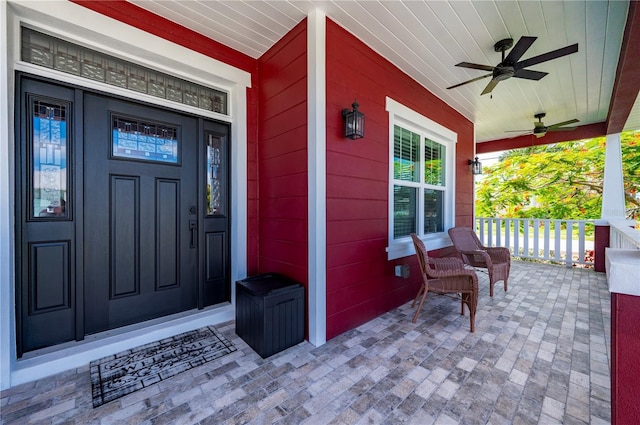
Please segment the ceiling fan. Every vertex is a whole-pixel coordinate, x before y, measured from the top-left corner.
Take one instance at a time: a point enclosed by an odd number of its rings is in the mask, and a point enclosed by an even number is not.
[[[534,130],[509,130],[506,132],[528,132],[525,134],[533,134],[538,138],[542,137],[549,131],[568,131],[573,130],[577,127],[563,127],[566,125],[573,124],[579,122],[578,118],[554,124],[549,126],[545,126],[541,119],[547,115],[544,113],[538,113],[533,116],[538,119],[538,122],[534,122]]]
[[[552,51],[518,62],[518,61],[530,47],[538,37],[522,36],[505,58],[505,52],[513,46],[513,39],[509,38],[498,41],[494,46],[494,51],[502,53],[502,60],[496,67],[464,62],[459,63],[455,66],[486,71],[490,71],[492,73],[461,83],[446,88],[451,89],[492,76],[492,78],[482,93],[482,95],[492,92],[498,83],[512,77],[533,80],[539,80],[549,73],[524,69],[524,68],[574,53],[578,51],[578,43],[563,48]]]

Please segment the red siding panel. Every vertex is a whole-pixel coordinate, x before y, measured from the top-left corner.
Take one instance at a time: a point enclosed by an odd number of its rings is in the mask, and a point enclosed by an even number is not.
[[[471,224],[473,211],[473,177],[466,162],[474,156],[473,124],[336,24],[328,20],[327,25],[327,309],[327,339],[331,338],[398,306],[414,297],[420,285],[420,277],[415,257],[410,257],[391,261],[387,260],[388,205],[389,117],[384,107],[388,96],[457,133],[458,141],[456,148],[456,220],[458,224]],[[355,97],[360,104],[360,109],[366,116],[365,138],[353,141],[343,138],[341,110],[350,106]],[[395,264],[410,264],[412,273],[408,280],[393,276]]]
[[[258,267],[260,273],[273,272],[283,273],[307,286],[308,276],[308,249],[307,238],[308,221],[307,170],[307,102],[306,21],[302,21],[258,60],[259,76],[259,111],[258,173],[259,189],[259,237]]]
[[[640,364],[637,359],[640,351],[640,297],[636,296],[616,293],[611,293],[611,400],[612,424],[640,424],[640,406],[638,402],[640,395]]]

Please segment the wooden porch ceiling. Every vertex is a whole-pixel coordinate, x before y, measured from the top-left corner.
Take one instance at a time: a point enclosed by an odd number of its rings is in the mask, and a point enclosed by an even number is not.
[[[577,140],[618,133],[627,130],[636,130],[640,129],[640,69],[640,12],[637,2],[630,2],[626,25],[618,63],[615,81],[608,114],[605,122],[580,126],[575,131],[547,133],[544,137],[538,139],[531,135],[526,135],[513,138],[505,138],[477,144],[476,149],[478,154],[495,152],[544,144],[550,144],[573,140]]]
[[[249,0],[127,0],[140,7],[257,59],[313,10],[322,10],[327,17],[346,29],[474,123],[478,151],[493,151],[496,146],[525,143],[522,135],[507,139],[505,130],[533,128],[534,114],[545,112],[547,125],[576,118],[580,120],[581,131],[549,133],[534,143],[551,143],[579,135],[586,137],[619,131],[625,128],[640,128],[640,105],[636,104],[638,90],[639,32],[637,2],[594,0],[563,1],[529,0],[500,1],[356,0],[293,0],[271,1]],[[577,53],[530,67],[534,70],[550,73],[539,81],[512,78],[497,85],[492,96],[480,94],[487,83],[487,78],[453,89],[447,87],[483,75],[485,71],[455,67],[463,61],[495,66],[500,60],[500,54],[494,51],[493,45],[503,38],[513,38],[516,42],[522,36],[537,36],[536,40],[520,59],[525,59],[576,43],[580,46]],[[525,144],[532,144],[529,135]]]

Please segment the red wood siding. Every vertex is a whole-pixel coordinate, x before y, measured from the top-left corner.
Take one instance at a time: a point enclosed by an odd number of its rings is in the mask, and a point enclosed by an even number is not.
[[[616,293],[611,293],[611,409],[612,425],[640,424],[640,405],[638,401],[640,397],[640,364],[637,359],[640,351],[640,297],[636,296]]]
[[[307,66],[306,45],[307,33],[305,19],[280,40],[258,60],[259,76],[259,129],[258,169],[259,249],[258,260],[260,273],[271,272],[282,273],[306,285],[308,280],[308,259],[307,230],[308,226],[307,165]]]
[[[94,11],[170,41],[245,71],[251,73],[252,87],[247,90],[247,139],[248,193],[247,198],[248,206],[247,217],[248,221],[247,260],[247,271],[249,275],[257,273],[258,269],[257,253],[258,249],[258,231],[257,146],[258,126],[257,122],[258,112],[258,92],[257,61],[250,57],[182,26],[145,10],[133,4],[123,0],[91,1],[70,0]]]
[[[327,339],[332,338],[402,304],[415,296],[419,287],[419,272],[414,257],[387,262],[388,194],[388,114],[385,110],[385,97],[388,96],[457,133],[458,137],[456,167],[456,222],[460,225],[471,225],[473,210],[473,178],[467,164],[468,159],[473,158],[473,124],[332,21],[327,20],[327,277]],[[355,97],[360,104],[360,109],[366,116],[365,138],[353,141],[342,137],[343,122],[339,111],[350,106]],[[406,280],[394,277],[394,265],[411,263],[411,278]]]

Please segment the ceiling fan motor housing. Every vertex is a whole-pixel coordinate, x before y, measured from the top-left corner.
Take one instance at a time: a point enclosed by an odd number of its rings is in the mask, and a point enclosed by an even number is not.
[[[515,70],[513,66],[499,66],[494,69],[493,74],[493,78],[498,81],[503,81],[513,76],[515,72]]]
[[[535,125],[533,132],[534,135],[539,138],[545,135],[547,131],[547,127],[543,125],[545,124],[539,123],[534,123]]]

